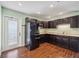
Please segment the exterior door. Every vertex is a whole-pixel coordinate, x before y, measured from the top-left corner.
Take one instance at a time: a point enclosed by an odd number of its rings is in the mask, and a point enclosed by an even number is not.
[[[6,17],[8,16],[4,17],[5,23],[5,27],[4,31],[5,35],[4,46],[4,48],[8,50],[9,49],[15,48],[18,47],[19,43],[18,34],[18,24],[17,19],[12,17]]]

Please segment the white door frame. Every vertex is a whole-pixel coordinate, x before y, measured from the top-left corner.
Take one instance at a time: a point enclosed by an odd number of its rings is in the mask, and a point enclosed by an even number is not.
[[[4,37],[4,41],[3,39],[4,45],[3,43],[4,47],[4,50],[3,51],[15,48],[19,46],[19,24],[17,18],[14,17],[4,16],[4,31],[4,35],[5,33]],[[8,47],[8,21],[9,17],[10,18],[12,18],[16,19],[17,23],[17,42],[18,42],[16,46],[12,47]],[[8,19],[5,19],[6,18],[8,18]]]

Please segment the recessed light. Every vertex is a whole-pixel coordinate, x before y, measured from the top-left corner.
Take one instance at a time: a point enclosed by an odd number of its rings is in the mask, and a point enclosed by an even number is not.
[[[40,12],[37,12],[37,14],[40,14]]]
[[[22,6],[22,3],[19,2],[18,5],[21,6]]]
[[[51,3],[50,7],[54,7],[53,3],[52,5]]]

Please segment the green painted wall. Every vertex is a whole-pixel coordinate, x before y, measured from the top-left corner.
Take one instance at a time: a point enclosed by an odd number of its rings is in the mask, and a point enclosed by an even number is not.
[[[1,4],[0,6],[0,56],[1,54]]]
[[[19,33],[20,33],[20,37],[19,37],[19,46],[21,46],[24,45],[24,36],[25,36],[25,32],[24,32],[25,30],[24,30],[25,28],[22,26],[23,25],[25,24],[25,17],[29,16],[27,14],[25,14],[12,10],[2,7],[2,21],[1,21],[1,6],[0,6],[0,32],[2,32],[2,34],[0,35],[0,40],[2,40],[0,41],[1,45],[0,45],[2,50],[5,50],[5,48],[6,46],[4,45],[5,44],[5,41],[7,37],[4,35],[6,33],[4,32],[6,29],[5,29],[6,27],[4,26],[4,21],[6,23],[4,19],[4,16],[10,16],[10,17],[14,17],[17,18],[19,24]],[[61,15],[61,16],[54,16],[53,19],[63,18],[62,17],[68,17],[68,16],[78,15],[79,14],[79,12],[76,11],[76,12],[71,12],[71,13],[68,13],[64,15]],[[1,31],[1,26],[2,26],[2,31]],[[1,22],[2,22],[2,25],[1,25]],[[1,35],[3,35],[1,36]],[[2,41],[2,43],[1,42]],[[2,38],[1,38],[2,37]]]
[[[19,39],[19,46],[25,45],[24,44],[24,29],[22,25],[24,24],[25,17],[27,17],[27,15],[16,11],[12,10],[2,7],[2,19],[3,17],[2,24],[3,22],[2,27],[2,42],[1,47],[2,45],[2,50],[4,51],[6,47],[4,44],[6,44],[5,41],[7,37],[5,34],[7,32],[5,31],[6,29],[5,30],[6,26],[4,24],[6,23],[4,19],[4,16],[7,16],[17,18],[17,20],[19,25],[19,29],[18,33],[20,33],[20,36],[18,37]]]

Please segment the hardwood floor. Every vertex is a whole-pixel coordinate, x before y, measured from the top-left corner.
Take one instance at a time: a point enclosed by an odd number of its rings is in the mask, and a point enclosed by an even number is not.
[[[79,52],[75,52],[71,50],[60,47],[59,46],[47,43],[42,43],[39,48],[36,49],[31,51],[27,50],[27,48],[26,47],[22,47],[15,49],[13,49],[9,51],[2,52],[2,58],[79,58]]]

